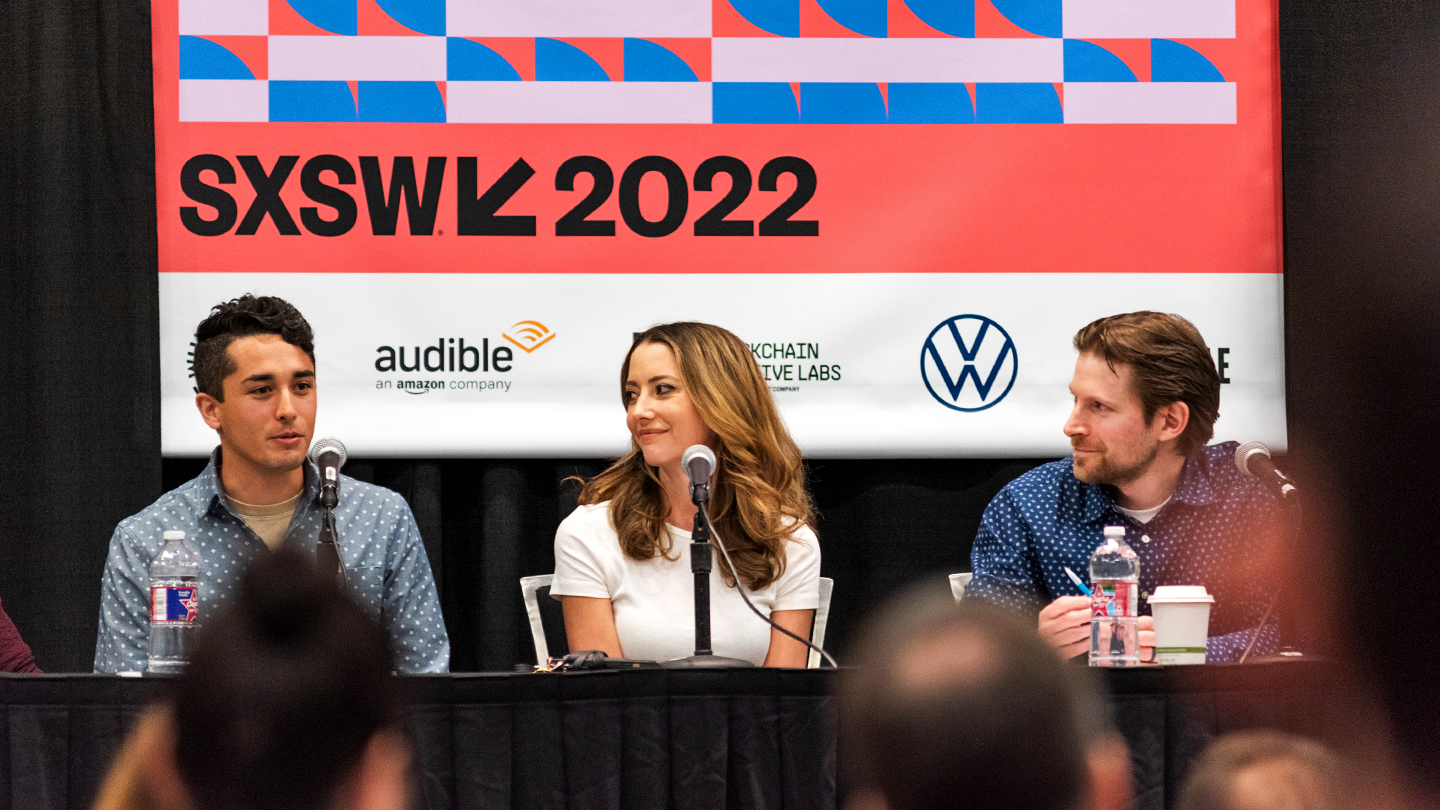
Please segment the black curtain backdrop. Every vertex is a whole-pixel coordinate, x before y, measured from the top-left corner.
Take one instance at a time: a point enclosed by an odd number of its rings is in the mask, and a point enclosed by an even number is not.
[[[148,3],[99,0],[0,0],[0,235],[4,285],[0,295],[0,547],[0,598],[46,670],[88,669],[92,666],[100,581],[108,536],[117,521],[141,508],[160,492],[158,326],[153,125]]]
[[[194,473],[197,461],[159,459],[157,286],[148,0],[0,0],[0,173],[0,215],[5,284],[0,300],[0,355],[7,389],[0,399],[0,597],[47,670],[88,669],[92,659],[100,572],[113,524]],[[1367,200],[1345,179],[1356,166],[1357,143],[1382,143],[1405,132],[1433,131],[1434,116],[1375,116],[1376,100],[1399,94],[1386,71],[1400,59],[1425,52],[1440,29],[1440,5],[1425,1],[1285,0],[1280,7],[1286,245],[1287,368],[1293,445],[1334,406],[1327,383],[1331,297],[1357,282],[1334,262],[1336,222]],[[552,530],[574,501],[560,483],[567,475],[594,473],[604,462],[593,460],[357,460],[347,471],[401,491],[416,511],[441,587],[458,670],[503,668],[530,659],[516,582],[521,575],[550,572]],[[981,509],[993,492],[1037,460],[867,461],[812,461],[825,573],[837,580],[829,646],[840,648],[868,604],[903,581],[967,569],[968,546]],[[1403,100],[1440,91],[1412,81]],[[1363,141],[1336,137],[1345,128],[1363,130]]]

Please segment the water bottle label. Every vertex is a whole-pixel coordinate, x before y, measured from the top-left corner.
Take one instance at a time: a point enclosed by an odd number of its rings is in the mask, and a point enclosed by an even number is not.
[[[194,624],[198,618],[198,588],[194,586],[155,585],[150,587],[151,607],[150,623],[181,624]]]
[[[1092,584],[1092,617],[1125,617],[1138,615],[1138,604],[1136,598],[1138,588],[1136,584],[1122,581],[1097,581]]]

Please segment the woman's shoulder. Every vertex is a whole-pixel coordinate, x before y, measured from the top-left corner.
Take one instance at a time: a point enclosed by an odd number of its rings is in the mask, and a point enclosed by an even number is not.
[[[790,531],[789,540],[807,545],[818,546],[818,537],[812,528],[807,524],[798,524],[794,517],[786,515],[782,520],[784,527]]]
[[[573,530],[582,529],[608,528],[610,524],[609,516],[610,512],[610,500],[594,504],[579,504],[560,524],[562,529],[568,528]]]

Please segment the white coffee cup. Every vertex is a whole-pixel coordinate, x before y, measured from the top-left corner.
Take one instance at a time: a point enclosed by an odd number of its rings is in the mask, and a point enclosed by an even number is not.
[[[1148,600],[1153,615],[1156,638],[1156,660],[1160,665],[1205,664],[1209,613],[1214,600],[1203,585],[1158,585]]]

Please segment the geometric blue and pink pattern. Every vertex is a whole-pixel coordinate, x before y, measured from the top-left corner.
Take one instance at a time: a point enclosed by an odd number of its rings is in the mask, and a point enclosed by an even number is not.
[[[610,0],[179,0],[180,120],[489,123],[811,123],[819,124],[1152,123],[1234,124],[1237,86],[1219,69],[1236,37],[1233,0]]]

